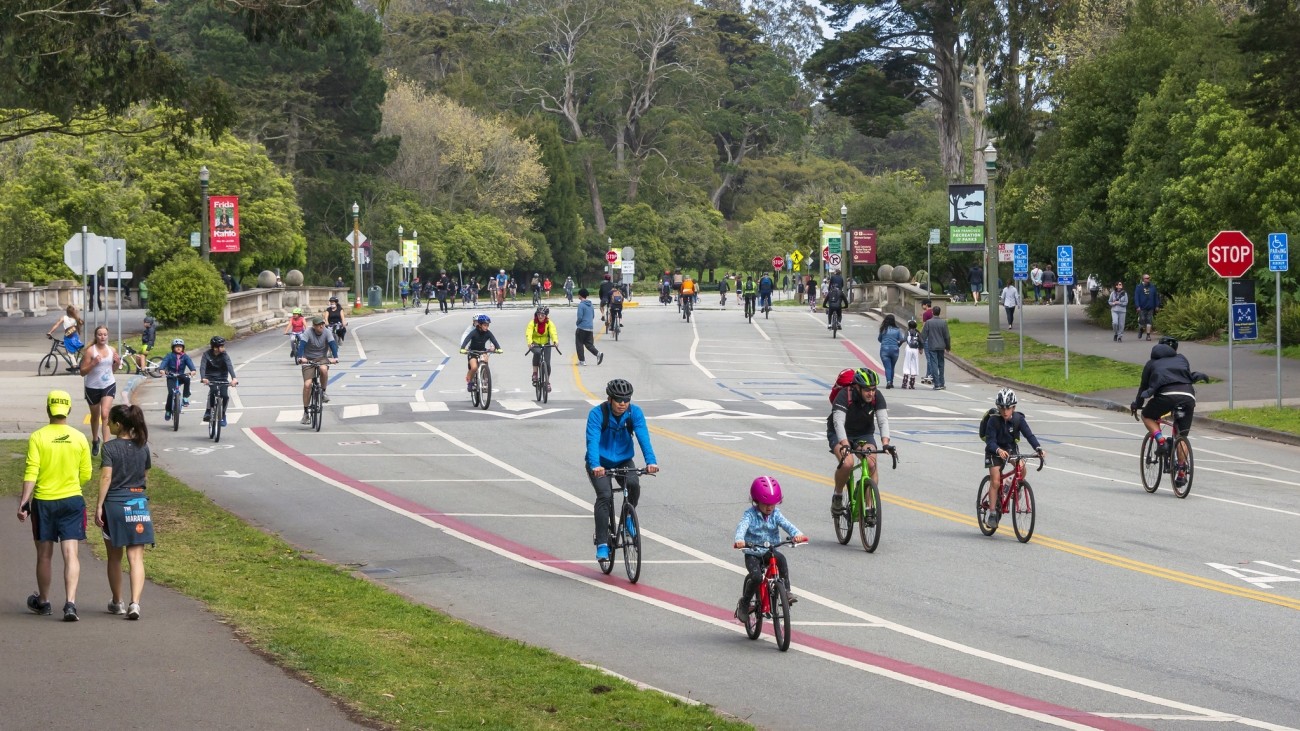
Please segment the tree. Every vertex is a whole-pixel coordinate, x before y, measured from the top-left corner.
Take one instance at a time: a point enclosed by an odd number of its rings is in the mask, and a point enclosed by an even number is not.
[[[693,269],[701,273],[718,265],[723,257],[727,241],[722,215],[711,207],[701,206],[681,206],[669,212],[662,220],[662,239],[667,246],[673,261],[678,267]]]
[[[584,248],[580,234],[581,220],[579,212],[579,202],[573,170],[561,138],[552,121],[548,119],[535,119],[525,125],[522,131],[530,133],[538,148],[541,162],[548,176],[548,182],[533,215],[535,226],[544,237],[544,243],[560,272],[584,272],[591,266],[591,260]]]
[[[1294,124],[1300,111],[1300,49],[1294,40],[1300,36],[1300,7],[1287,0],[1251,0],[1249,4],[1254,12],[1243,17],[1236,33],[1238,44],[1251,68],[1249,87],[1241,96],[1257,119],[1266,123],[1274,122],[1288,126]]]

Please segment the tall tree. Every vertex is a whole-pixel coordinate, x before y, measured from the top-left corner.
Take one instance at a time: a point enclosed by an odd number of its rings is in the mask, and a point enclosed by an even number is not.
[[[549,178],[533,215],[536,228],[544,237],[559,272],[584,272],[590,267],[594,252],[586,252],[580,232],[581,222],[575,177],[566,149],[552,119],[540,118],[531,121],[522,128],[523,132],[531,135],[536,142],[540,155],[540,160]]]

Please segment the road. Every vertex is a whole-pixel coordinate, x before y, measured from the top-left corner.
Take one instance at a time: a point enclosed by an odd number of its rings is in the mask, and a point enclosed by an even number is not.
[[[331,380],[332,401],[319,434],[299,425],[301,382],[281,336],[269,332],[232,344],[241,382],[227,435],[213,446],[191,408],[179,432],[161,431],[162,384],[151,381],[135,393],[156,428],[152,441],[165,467],[245,519],[456,617],[772,728],[810,729],[865,725],[893,728],[1204,728],[1207,721],[1258,728],[1299,727],[1300,558],[1294,540],[1300,515],[1300,460],[1296,448],[1196,430],[1197,476],[1189,499],[1141,490],[1136,453],[1142,428],[1125,416],[1024,396],[1020,406],[1049,452],[1047,469],[1030,475],[1038,500],[1037,530],[1028,545],[1015,541],[1009,518],[993,538],[980,535],[973,514],[976,485],[984,473],[976,427],[995,390],[949,366],[949,390],[883,391],[902,463],[881,476],[885,503],[882,545],[873,555],[835,541],[829,514],[831,468],[824,439],[827,386],[839,369],[876,358],[876,322],[852,316],[841,339],[830,339],[821,316],[786,307],[749,325],[736,309],[701,309],[688,325],[670,308],[648,304],[630,310],[621,342],[599,338],[605,364],[578,368],[572,356],[572,309],[554,309],[562,340],[550,402],[534,404],[522,346],[527,310],[493,311],[493,329],[507,351],[492,360],[498,390],[490,410],[472,409],[463,388],[464,360],[455,350],[469,313],[391,312],[356,321]],[[646,560],[640,583],[598,573],[592,545],[591,489],[580,467],[586,414],[612,377],[629,378],[649,419],[662,474],[644,479],[640,511]],[[742,558],[729,547],[753,477],[767,473],[781,480],[786,498],[781,510],[813,540],[788,552],[796,595],[792,649],[779,654],[769,632],[753,643],[731,616],[742,581]]]

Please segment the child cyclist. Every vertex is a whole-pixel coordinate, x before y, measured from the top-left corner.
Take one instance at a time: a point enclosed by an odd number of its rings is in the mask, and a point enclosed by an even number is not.
[[[283,332],[286,335],[290,335],[294,341],[294,349],[296,349],[296,341],[304,335],[306,328],[306,321],[301,307],[293,308],[291,316]]]
[[[745,549],[745,564],[748,571],[734,617],[743,623],[749,611],[765,571],[763,556],[765,549],[751,547],[767,544],[774,545],[780,541],[780,531],[784,530],[797,543],[804,543],[809,540],[776,508],[782,501],[781,487],[776,479],[768,476],[760,476],[753,481],[750,488],[752,506],[745,511],[735,531],[733,548]],[[775,551],[779,571],[788,592],[790,586],[787,561],[781,552]],[[792,594],[789,601],[793,602],[797,599]]]
[[[223,400],[223,406],[228,408],[229,400],[228,387],[238,385],[233,363],[226,349],[226,340],[220,335],[210,338],[210,349],[201,356],[199,367],[200,382],[208,386],[212,380],[229,382],[219,388],[220,396]],[[216,406],[211,389],[202,420],[209,423],[212,409]],[[226,426],[225,410],[220,420],[222,428]]]
[[[1019,437],[1023,434],[1040,457],[1045,457],[1045,452],[1030,429],[1024,416],[1016,411],[1017,394],[1009,388],[1002,388],[995,397],[996,415],[989,415],[986,427],[986,440],[985,465],[990,472],[989,505],[984,522],[990,528],[996,528],[1000,518],[1000,490],[1002,478],[1002,469],[1008,457],[1017,452]]]
[[[183,387],[183,405],[188,407],[191,389],[190,384],[190,376],[196,373],[195,365],[185,351],[185,343],[183,339],[178,338],[172,340],[170,353],[163,358],[158,369],[166,375],[168,387],[164,421],[170,421],[174,409],[173,400],[175,383],[179,381]]]
[[[478,353],[486,351],[489,341],[498,353],[502,352],[502,348],[489,328],[491,320],[487,314],[478,314],[474,319],[473,330],[465,334],[462,340],[460,351],[463,354],[469,353],[468,358],[468,370],[466,378],[467,391],[472,391],[472,381],[478,369],[479,363]]]

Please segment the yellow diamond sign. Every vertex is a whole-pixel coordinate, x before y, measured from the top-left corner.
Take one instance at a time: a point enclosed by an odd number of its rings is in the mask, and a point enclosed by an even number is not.
[[[796,266],[801,263],[804,258],[805,258],[801,251],[795,250],[790,254],[789,258]]]

